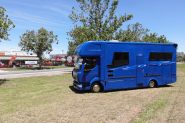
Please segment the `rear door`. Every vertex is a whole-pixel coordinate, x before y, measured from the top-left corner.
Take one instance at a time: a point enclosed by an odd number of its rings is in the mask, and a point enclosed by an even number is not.
[[[162,64],[162,68],[163,80],[164,84],[168,84],[168,83],[172,82],[172,74],[171,76],[172,73],[171,62],[167,62]]]
[[[150,71],[149,75],[152,75],[153,78],[155,76],[157,78],[159,86],[160,85],[164,85],[172,81],[172,75],[171,77],[172,72],[171,63],[172,57],[172,53],[170,52],[151,52],[150,55],[150,59],[149,57],[150,63],[150,69],[149,73]]]

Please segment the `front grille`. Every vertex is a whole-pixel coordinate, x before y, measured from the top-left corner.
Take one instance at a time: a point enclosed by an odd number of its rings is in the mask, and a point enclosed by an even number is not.
[[[80,83],[74,80],[73,82],[74,84],[78,84]]]

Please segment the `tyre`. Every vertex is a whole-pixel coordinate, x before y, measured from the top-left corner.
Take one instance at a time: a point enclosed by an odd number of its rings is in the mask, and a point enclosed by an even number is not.
[[[153,80],[152,79],[149,83],[149,87],[152,88],[156,87],[157,86],[155,81]]]
[[[101,90],[101,87],[99,83],[94,83],[91,87],[91,91],[95,93],[101,92],[102,88]]]

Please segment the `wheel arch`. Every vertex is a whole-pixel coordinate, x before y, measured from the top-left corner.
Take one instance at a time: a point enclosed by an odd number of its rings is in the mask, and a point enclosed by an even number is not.
[[[152,79],[149,79],[148,84],[149,86],[150,81],[154,81],[155,82],[155,86],[158,87],[159,83],[158,85],[158,80],[154,78],[150,78]]]
[[[97,83],[101,86],[102,92],[104,90],[104,86],[100,81],[99,77],[94,77],[90,82],[90,86],[91,86],[96,83]]]

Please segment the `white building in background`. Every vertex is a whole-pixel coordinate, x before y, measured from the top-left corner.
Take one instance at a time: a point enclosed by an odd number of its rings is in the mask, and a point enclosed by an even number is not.
[[[23,51],[0,51],[0,65],[2,65],[7,66],[11,64],[15,64],[21,66],[21,65],[25,65],[25,63],[37,63],[39,59],[36,54],[32,53],[28,53]]]

